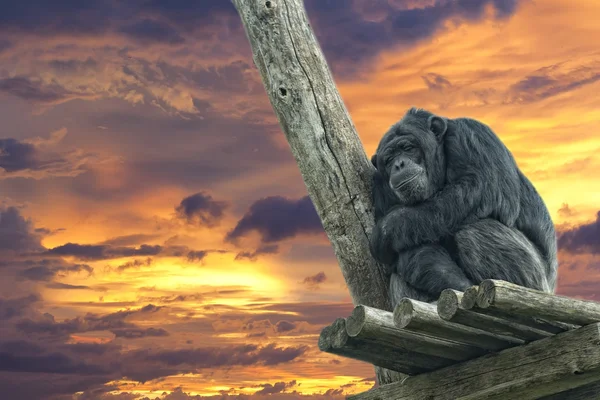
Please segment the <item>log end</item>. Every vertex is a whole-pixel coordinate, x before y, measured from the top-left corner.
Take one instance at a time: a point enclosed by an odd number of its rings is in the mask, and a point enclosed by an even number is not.
[[[414,305],[412,300],[408,298],[403,298],[396,307],[393,314],[394,318],[394,323],[396,327],[400,328],[404,328],[408,326],[412,320],[415,309]]]
[[[461,300],[461,308],[468,310],[469,310],[476,306],[477,302],[477,298],[479,289],[479,286],[473,286],[465,290],[465,291]]]
[[[456,314],[463,296],[462,292],[451,289],[446,289],[441,293],[437,303],[437,311],[439,316],[443,319],[448,321],[452,319]]]
[[[318,342],[318,346],[321,351],[327,352],[331,352],[331,350],[340,348],[344,346],[347,341],[348,337],[346,330],[346,322],[344,318],[338,318],[330,325],[324,328],[321,332]]]
[[[348,336],[352,337],[356,337],[362,330],[365,325],[366,321],[366,311],[365,306],[359,305],[354,308],[351,315],[346,319],[345,324],[346,329]]]

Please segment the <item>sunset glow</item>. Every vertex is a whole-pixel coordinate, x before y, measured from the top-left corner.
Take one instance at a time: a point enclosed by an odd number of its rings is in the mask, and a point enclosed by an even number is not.
[[[371,365],[321,352],[316,344],[322,327],[350,314],[353,306],[332,248],[311,203],[298,168],[268,100],[240,20],[230,0],[57,2],[25,0],[0,3],[0,182],[0,323],[0,397],[10,400],[42,400],[337,399],[372,388],[375,374]],[[487,124],[500,136],[547,204],[559,234],[559,294],[600,301],[600,92],[600,2],[592,0],[409,0],[367,1],[305,0],[309,18],[368,156],[373,153],[383,133],[413,105],[449,117],[469,116]]]

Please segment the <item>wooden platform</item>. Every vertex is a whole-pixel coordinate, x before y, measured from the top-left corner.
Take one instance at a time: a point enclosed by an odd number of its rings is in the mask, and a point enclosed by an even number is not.
[[[446,400],[502,399],[589,400],[600,399],[600,303],[574,299],[533,290],[499,280],[487,280],[463,293],[448,289],[443,292],[435,305],[404,298],[393,313],[359,305],[348,318],[340,318],[322,330],[319,340],[319,348],[323,351],[363,361],[408,375],[404,381],[381,386],[347,398],[358,400]]]

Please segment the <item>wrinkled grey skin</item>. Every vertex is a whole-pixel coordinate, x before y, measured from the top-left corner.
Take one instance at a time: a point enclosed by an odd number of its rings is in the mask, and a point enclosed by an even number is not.
[[[390,267],[392,303],[394,307],[403,296],[429,302],[437,300],[442,290],[450,288],[462,291],[486,279],[499,279],[547,292],[554,292],[558,265],[556,237],[553,223],[544,202],[531,183],[518,168],[511,153],[488,126],[470,118],[447,119],[421,109],[412,108],[382,138],[372,161],[377,170],[373,178],[373,197],[376,224],[371,235],[370,250],[375,259]]]

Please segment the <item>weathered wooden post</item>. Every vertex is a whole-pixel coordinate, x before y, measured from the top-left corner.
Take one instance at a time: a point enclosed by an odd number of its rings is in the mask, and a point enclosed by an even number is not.
[[[388,281],[384,269],[370,256],[368,239],[373,225],[373,219],[370,189],[373,170],[334,82],[328,66],[308,22],[302,0],[232,0],[241,18],[252,48],[254,61],[260,72],[267,93],[299,167],[310,196],[334,250],[354,304],[360,304],[391,312],[388,291]],[[378,384],[387,383],[401,379],[402,375],[394,372],[377,369]]]

